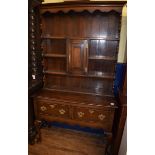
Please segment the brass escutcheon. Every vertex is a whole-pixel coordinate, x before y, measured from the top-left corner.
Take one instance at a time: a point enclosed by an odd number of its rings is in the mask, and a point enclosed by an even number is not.
[[[84,113],[82,112],[78,112],[78,117],[80,117],[80,118],[84,116]]]
[[[64,109],[60,109],[59,112],[62,116],[66,111]]]
[[[89,108],[89,113],[93,114],[94,112],[94,110],[90,109]]]
[[[98,118],[101,120],[103,120],[105,117],[105,115],[101,114],[97,116],[99,117]]]
[[[41,111],[46,111],[48,109],[44,106],[42,106],[40,107]]]
[[[55,105],[50,105],[50,106],[52,109],[55,108]]]

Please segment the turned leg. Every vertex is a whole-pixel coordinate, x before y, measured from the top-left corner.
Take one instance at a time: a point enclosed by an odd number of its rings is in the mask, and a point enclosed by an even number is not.
[[[28,140],[29,144],[33,145],[35,142],[36,133],[36,129],[34,125],[33,127],[29,128],[28,133]]]
[[[41,142],[41,134],[40,130],[41,126],[41,121],[39,120],[35,120],[34,125],[35,123],[36,131],[37,133],[35,138],[35,142]]]

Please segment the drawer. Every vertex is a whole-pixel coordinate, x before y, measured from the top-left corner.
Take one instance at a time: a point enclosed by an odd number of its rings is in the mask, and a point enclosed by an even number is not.
[[[73,115],[74,119],[84,121],[100,122],[113,122],[114,110],[110,110],[104,109],[100,110],[92,108],[85,108],[79,107],[75,107],[74,110]]]
[[[65,105],[61,103],[54,101],[39,100],[38,102],[37,100],[37,105],[39,113],[39,114],[43,115],[47,115],[57,117],[69,118],[70,117],[69,114],[69,106],[67,105]]]

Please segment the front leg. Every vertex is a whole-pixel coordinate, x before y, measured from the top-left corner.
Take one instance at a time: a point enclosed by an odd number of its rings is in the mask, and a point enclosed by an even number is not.
[[[39,143],[37,142],[41,142],[41,134],[40,130],[42,123],[43,122],[39,120],[35,120],[34,124],[35,124],[37,135],[36,133],[35,142]]]

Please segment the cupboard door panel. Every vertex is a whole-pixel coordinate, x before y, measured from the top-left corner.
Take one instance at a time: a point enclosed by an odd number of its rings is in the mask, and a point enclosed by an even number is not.
[[[69,72],[75,74],[83,74],[87,72],[87,53],[88,49],[87,51],[88,45],[87,40],[72,40],[70,41],[69,52]]]

